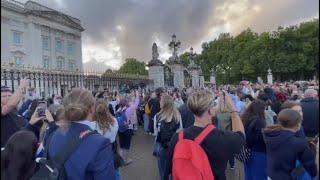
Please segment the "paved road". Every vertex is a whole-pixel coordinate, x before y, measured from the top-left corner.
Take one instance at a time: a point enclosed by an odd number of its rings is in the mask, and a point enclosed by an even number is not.
[[[132,139],[131,156],[134,161],[129,165],[120,169],[121,174],[123,180],[160,180],[158,172],[157,160],[152,154],[152,148],[154,140],[153,136],[143,134],[143,130],[140,128],[135,134]],[[240,162],[236,162],[236,170],[231,170],[227,167],[227,180],[244,180],[242,171],[239,170],[243,168]]]

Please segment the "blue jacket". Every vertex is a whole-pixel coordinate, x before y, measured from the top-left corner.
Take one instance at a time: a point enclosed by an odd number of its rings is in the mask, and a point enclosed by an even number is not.
[[[303,118],[302,125],[304,129],[305,133],[307,137],[313,137],[317,134],[319,133],[319,101],[313,98],[306,98],[300,101],[303,113]]]
[[[315,162],[315,157],[313,153],[310,149],[306,140],[304,137],[298,137],[296,133],[290,131],[282,130],[276,130],[271,128],[270,126],[269,130],[264,132],[264,139],[266,144],[267,152],[267,172],[268,176],[272,179],[281,179],[286,180],[292,179],[290,174],[296,166],[296,160],[300,161],[303,166],[308,173],[313,177],[317,175],[317,170]]]
[[[113,158],[112,145],[108,139],[99,134],[94,134],[85,138],[78,148],[69,158],[66,162],[64,166],[69,180],[88,180],[92,179],[99,180],[115,180],[115,172]],[[49,144],[49,148],[48,152],[50,158],[59,153],[57,152],[66,147],[66,142],[71,135],[72,134],[79,134],[84,131],[91,129],[88,125],[77,123],[72,123],[70,127],[67,132],[60,128],[55,131]]]
[[[22,116],[24,112],[28,110],[30,105],[31,105],[31,104],[33,100],[29,99],[24,102],[23,103],[19,110],[18,109],[18,114]]]

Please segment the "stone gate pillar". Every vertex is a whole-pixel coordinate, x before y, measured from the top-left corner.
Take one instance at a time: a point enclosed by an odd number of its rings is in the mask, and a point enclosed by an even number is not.
[[[184,80],[184,66],[181,64],[177,64],[179,63],[171,65],[171,71],[172,71],[174,75],[173,79],[174,83],[174,87],[178,87],[183,88],[185,87]]]
[[[149,66],[149,70],[148,75],[149,73],[149,79],[153,80],[153,85],[155,88],[160,87],[164,87],[164,67],[159,65],[160,66]]]
[[[267,79],[267,83],[271,85],[272,83],[273,85],[273,76],[271,72],[271,70],[269,67],[268,72]]]
[[[149,71],[148,70],[149,79],[153,80],[153,87],[155,88],[160,87],[164,87],[164,66],[162,62],[158,59],[159,56],[156,43],[153,43],[152,50],[152,60],[148,63]]]

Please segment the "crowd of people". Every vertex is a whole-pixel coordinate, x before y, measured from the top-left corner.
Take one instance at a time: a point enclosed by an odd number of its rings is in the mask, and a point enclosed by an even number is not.
[[[158,88],[153,90],[139,89],[134,89],[128,92],[113,92],[105,89],[94,92],[81,88],[74,88],[65,96],[53,95],[47,99],[38,97],[35,89],[30,87],[29,79],[21,79],[19,88],[12,92],[10,88],[2,85],[1,90],[1,179],[12,180],[44,179],[49,176],[58,179],[121,179],[120,167],[135,165],[130,155],[132,139],[139,127],[143,127],[145,136],[154,136],[153,156],[157,157],[159,176],[161,180],[177,179],[226,179],[226,168],[235,169],[235,161],[244,164],[244,174],[246,180],[317,179],[319,170],[318,162],[319,108],[319,102],[318,83],[314,82],[310,85],[296,82],[276,83],[272,85],[243,81],[236,85],[224,85],[217,87],[191,88]]]

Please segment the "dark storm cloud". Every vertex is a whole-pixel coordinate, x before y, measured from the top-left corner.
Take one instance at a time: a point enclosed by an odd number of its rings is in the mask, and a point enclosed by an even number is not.
[[[89,43],[102,45],[111,38],[115,38],[120,46],[123,57],[135,57],[141,60],[146,61],[150,60],[151,56],[151,46],[155,37],[160,39],[169,43],[172,34],[176,33],[178,39],[182,41],[182,49],[188,48],[194,43],[198,41],[207,31],[211,22],[209,18],[213,11],[214,1],[210,0],[156,0],[138,0],[134,1],[130,0],[70,0],[63,0],[61,7],[58,2],[41,0],[40,3],[61,11],[80,19],[85,30],[82,37]],[[119,32],[116,28],[117,25],[122,25],[124,33]]]
[[[215,37],[209,34],[211,28],[222,26],[227,22],[231,22],[231,29],[235,34],[251,26],[255,31],[269,31],[274,29],[280,25],[287,25],[291,23],[298,23],[300,19],[307,19],[319,14],[319,0],[267,0],[269,1],[261,0],[52,0],[39,0],[40,3],[80,19],[85,30],[83,33],[83,45],[88,44],[107,48],[106,44],[113,38],[120,47],[121,54],[123,59],[127,57],[135,57],[143,61],[149,61],[151,57],[151,47],[156,37],[167,45],[171,39],[171,34],[176,33],[177,39],[182,41],[181,51],[201,42],[205,37]],[[251,13],[254,7],[259,7],[260,9],[254,16],[250,16],[246,19],[241,21],[235,21]],[[122,31],[117,30],[117,26],[122,26]],[[213,39],[205,39],[205,41],[209,41]]]

